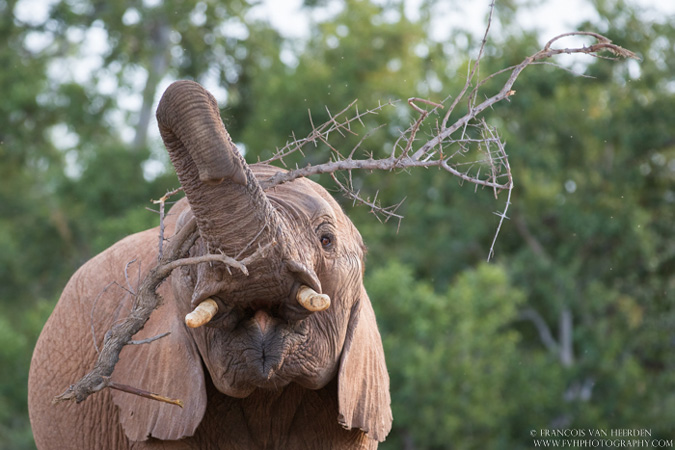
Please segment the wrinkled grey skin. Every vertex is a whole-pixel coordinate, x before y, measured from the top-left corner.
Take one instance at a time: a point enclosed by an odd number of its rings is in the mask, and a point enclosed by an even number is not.
[[[215,99],[194,82],[177,82],[168,88],[157,110],[160,131],[187,196],[173,207],[165,222],[168,241],[178,229],[196,222],[199,236],[190,251],[190,256],[221,252],[242,260],[270,243],[267,254],[248,265],[248,277],[217,262],[177,268],[159,290],[164,302],[134,339],[139,340],[170,331],[168,336],[151,343],[124,347],[111,380],[185,401],[182,408],[117,391],[103,390],[81,403],[51,404],[52,398],[93,368],[105,331],[127,315],[133,301],[133,291],[157,261],[157,228],[129,236],[86,263],[70,280],[36,344],[29,377],[29,410],[38,449],[374,449],[391,428],[389,384],[380,337],[371,305],[363,285],[364,248],[360,234],[324,188],[304,178],[263,191],[258,183],[281,169],[260,165],[248,166],[235,149],[221,121]],[[210,323],[194,330],[185,326],[184,316],[205,298],[214,298],[220,310]],[[331,297],[329,309],[313,313],[301,307],[294,296],[302,284]]]

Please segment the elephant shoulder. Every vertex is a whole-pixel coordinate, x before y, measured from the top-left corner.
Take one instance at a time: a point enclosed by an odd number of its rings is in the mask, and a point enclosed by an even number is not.
[[[51,405],[51,400],[88,372],[94,365],[105,334],[115,322],[127,316],[134,300],[134,294],[147,273],[157,264],[159,231],[158,226],[126,237],[92,258],[80,267],[67,283],[55,308],[43,329],[34,350],[29,377],[29,407],[32,425],[36,441],[46,448],[127,448],[128,444],[121,427],[110,425],[119,423],[118,412],[109,392],[101,392],[81,404],[68,404]],[[111,441],[94,446],[87,439],[103,439],[88,433],[89,426],[82,427],[95,419],[108,426],[114,433],[100,431]],[[177,216],[187,207],[187,202],[181,201],[166,217],[165,237],[172,236]]]
[[[77,270],[66,286],[59,301],[59,305],[65,302],[68,308],[81,309],[86,309],[100,304],[102,299],[108,298],[110,293],[119,295],[132,292],[157,261],[158,248],[158,229],[154,228],[128,236],[92,258]]]
[[[87,309],[101,304],[102,297],[109,298],[108,291],[113,291],[112,295],[117,297],[134,292],[136,288],[152,268],[156,265],[159,248],[159,242],[160,230],[158,226],[125,237],[91,259],[78,269],[65,287],[59,303],[68,303],[68,308],[82,308]],[[180,216],[189,206],[186,200],[182,199],[173,206],[164,219],[164,238],[169,239],[173,234],[177,220]]]

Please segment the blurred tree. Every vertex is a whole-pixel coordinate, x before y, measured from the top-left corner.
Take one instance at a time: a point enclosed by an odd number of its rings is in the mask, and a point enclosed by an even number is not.
[[[334,18],[314,23],[307,41],[291,42],[294,58],[290,64],[277,60],[268,70],[260,71],[252,82],[251,95],[245,104],[250,111],[245,126],[239,132],[233,131],[246,144],[248,159],[267,158],[290,137],[291,130],[299,138],[308,135],[312,128],[307,114],[310,110],[313,124],[318,125],[330,119],[328,110],[334,114],[358,98],[363,108],[372,108],[380,102],[405,98],[422,79],[423,58],[418,55],[426,37],[422,24],[409,21],[403,13],[403,1],[391,2],[385,7],[377,2],[359,0],[348,0]],[[395,134],[396,125],[408,127],[407,120],[396,120],[395,109],[383,111],[383,117],[365,117],[366,125],[362,131],[366,131],[387,122]],[[328,148],[306,155],[308,161],[324,161],[328,155]],[[369,149],[381,151],[383,133],[377,135],[369,145]],[[344,141],[345,146],[356,144],[361,137],[353,137]],[[231,113],[237,116],[236,106]]]
[[[518,410],[518,397],[510,394],[513,388],[509,381],[520,369],[521,362],[517,347],[520,336],[510,326],[524,300],[523,293],[509,285],[504,269],[498,266],[483,264],[459,274],[445,294],[437,294],[428,282],[416,280],[411,269],[394,262],[372,272],[367,281],[367,289],[377,308],[376,313],[381,326],[391,377],[394,418],[394,431],[382,448],[418,448],[441,449],[496,448],[507,440],[510,429],[504,426]]]
[[[675,93],[668,86],[673,83],[673,47],[657,44],[666,36],[675,37],[672,21],[659,24],[648,23],[640,17],[641,12],[622,2],[598,2],[600,24],[583,24],[583,29],[597,29],[641,55],[644,61],[608,65],[602,60],[578,66],[596,80],[580,80],[554,68],[541,68],[529,71],[517,84],[518,93],[507,107],[496,108],[494,119],[502,123],[512,159],[528,163],[515,165],[514,176],[520,181],[512,215],[514,239],[502,238],[511,277],[527,294],[529,307],[535,312],[526,340],[533,344],[544,329],[556,337],[551,343],[541,342],[557,359],[567,380],[558,414],[549,418],[550,424],[575,427],[602,426],[609,428],[619,422],[650,429],[661,437],[672,436],[672,396],[656,394],[672,391],[673,379],[667,368],[672,368],[673,307],[673,226],[672,190],[675,177],[673,132],[662,127],[674,119]],[[509,39],[501,65],[521,59],[523,44]],[[644,405],[638,409],[622,405]]]
[[[33,315],[45,298],[53,299],[71,268],[59,262],[68,259],[72,238],[62,208],[53,196],[56,180],[63,169],[63,158],[51,142],[50,130],[58,121],[57,107],[43,104],[38,95],[48,84],[45,74],[48,60],[33,53],[23,45],[31,31],[15,21],[12,12],[16,2],[0,2],[0,61],[3,68],[0,72],[0,83],[3,93],[3,100],[0,104],[0,246],[0,360],[0,449],[20,449],[33,447],[26,405],[26,376],[33,344],[39,330],[47,316],[43,313],[39,320],[31,323],[33,328],[26,326],[26,318]]]

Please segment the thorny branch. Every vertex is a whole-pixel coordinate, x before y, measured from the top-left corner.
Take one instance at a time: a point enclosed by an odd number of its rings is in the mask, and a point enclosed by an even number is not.
[[[371,211],[380,222],[383,222],[379,214],[383,214],[385,222],[392,218],[398,219],[399,223],[403,218],[403,216],[396,213],[397,209],[401,206],[405,198],[398,203],[394,205],[383,207],[379,204],[377,197],[379,192],[376,192],[374,197],[371,201],[370,197],[364,198],[360,196],[360,192],[353,187],[353,182],[351,178],[351,172],[349,172],[348,177],[345,181],[338,179],[334,173],[330,174],[335,183],[343,194],[354,201],[354,203],[359,203],[370,207]]]
[[[165,205],[166,201],[172,196],[183,190],[184,188],[180,187],[173,190],[169,191],[163,196],[158,200],[152,200],[153,204],[159,204],[160,227],[158,249],[159,249],[158,256],[158,261],[161,261],[163,254],[164,232]]]
[[[98,354],[97,362],[91,371],[64,392],[53,399],[53,404],[74,399],[78,403],[83,401],[90,395],[108,387],[132,393],[156,400],[183,406],[181,401],[116,383],[110,380],[122,349],[126,345],[150,343],[167,335],[167,333],[140,341],[135,341],[131,338],[142,329],[153,311],[160,306],[162,300],[156,290],[172,271],[178,267],[206,262],[219,262],[247,273],[246,265],[255,259],[263,257],[272,243],[260,248],[252,255],[240,261],[222,254],[210,254],[192,258],[186,256],[199,235],[195,221],[193,218],[171,238],[167,249],[155,268],[152,269],[135,291],[129,289],[129,293],[135,297],[132,309],[127,318],[116,324],[105,334],[104,343]]]
[[[450,104],[451,95],[440,103],[418,98],[409,98],[408,105],[418,114],[409,127],[401,133],[387,157],[377,158],[372,155],[377,153],[364,147],[364,142],[372,131],[364,135],[356,146],[347,151],[336,150],[341,146],[331,142],[336,133],[343,137],[347,134],[357,135],[354,124],[362,124],[365,116],[378,113],[384,108],[395,104],[390,102],[370,110],[360,111],[355,101],[336,114],[329,114],[330,119],[321,125],[315,126],[310,112],[311,131],[307,137],[289,142],[266,162],[280,161],[285,165],[284,158],[299,151],[304,157],[304,149],[310,144],[317,148],[321,143],[330,149],[330,161],[278,173],[262,182],[263,190],[302,177],[330,173],[339,190],[351,199],[368,206],[378,218],[402,220],[402,216],[396,212],[401,203],[387,207],[380,206],[376,194],[373,200],[353,188],[352,175],[353,170],[380,171],[408,170],[412,168],[439,168],[465,182],[493,190],[495,195],[504,190],[508,192],[504,210],[497,213],[499,220],[487,260],[492,259],[495,243],[509,207],[514,183],[505,146],[495,129],[489,126],[482,116],[485,110],[514,95],[513,85],[524,69],[533,64],[546,64],[545,60],[560,54],[587,54],[600,58],[599,52],[606,51],[618,57],[638,59],[635,54],[613,43],[602,35],[591,32],[573,32],[560,35],[547,42],[543,49],[524,59],[520,64],[504,69],[476,82],[492,17],[493,4],[477,59],[471,67],[463,88]],[[596,40],[592,45],[573,48],[552,48],[555,43],[569,36],[586,36]],[[499,91],[490,95],[477,95],[488,80],[506,72],[510,75]],[[467,112],[452,123],[448,123],[451,115],[464,98],[467,103]],[[429,138],[423,142],[418,141],[419,130],[425,126],[432,131]],[[440,123],[432,124],[428,121],[442,109],[446,111]],[[341,179],[334,175],[341,170],[348,175]],[[476,130],[481,138],[475,138],[469,130]],[[423,109],[425,104],[432,109]]]

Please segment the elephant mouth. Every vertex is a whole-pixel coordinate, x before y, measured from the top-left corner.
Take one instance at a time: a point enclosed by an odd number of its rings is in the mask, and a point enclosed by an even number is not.
[[[232,386],[238,390],[248,390],[252,388],[277,389],[286,385],[293,381],[293,370],[287,363],[290,356],[297,352],[307,339],[308,333],[307,314],[300,315],[290,313],[282,303],[252,302],[245,306],[235,306],[217,297],[213,297],[219,305],[219,312],[206,327],[210,333],[215,333],[209,341],[226,343],[221,350],[218,358],[226,370],[218,371],[228,386]]]
[[[281,382],[285,385],[282,368],[287,356],[293,353],[306,338],[306,327],[303,327],[305,321],[290,323],[272,314],[268,309],[259,309],[251,312],[253,316],[242,324],[246,340],[250,343],[243,352],[242,357],[249,369],[251,381],[259,387],[277,386]]]
[[[330,306],[330,298],[324,294],[319,294],[302,280],[295,279],[286,289],[277,290],[272,296],[247,296],[243,290],[223,291],[209,295],[207,300],[201,301],[199,305],[208,301],[215,304],[215,313],[195,330],[203,330],[204,334],[197,332],[206,339],[198,344],[215,385],[223,393],[237,397],[245,397],[258,388],[275,390],[307,377],[303,372],[307,364],[303,355],[310,346],[310,330],[316,323],[317,314]],[[314,283],[317,289],[321,289],[319,283]]]

